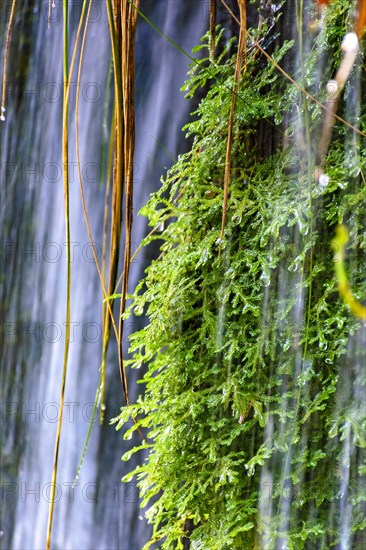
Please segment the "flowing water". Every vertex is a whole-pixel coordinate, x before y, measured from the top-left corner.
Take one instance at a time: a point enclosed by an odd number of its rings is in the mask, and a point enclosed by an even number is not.
[[[310,395],[312,381],[316,375],[312,361],[307,359],[307,346],[285,340],[283,336],[289,326],[297,327],[292,337],[296,339],[296,333],[307,332],[309,288],[304,282],[304,265],[297,256],[301,249],[300,241],[303,236],[311,238],[311,232],[320,228],[303,229],[299,223],[299,230],[287,231],[294,250],[293,262],[289,266],[288,259],[280,265],[277,281],[268,281],[262,306],[263,332],[265,336],[267,319],[281,318],[277,328],[278,343],[290,352],[288,356],[293,366],[293,372],[280,389],[282,414],[283,418],[277,427],[272,420],[266,424],[264,439],[269,448],[274,447],[274,452],[261,470],[259,493],[259,514],[262,530],[258,540],[260,548],[264,550],[284,550],[294,547],[289,543],[290,523],[318,517],[320,524],[326,531],[322,544],[308,541],[309,548],[328,548],[328,536],[338,537],[340,550],[365,547],[364,531],[355,535],[352,529],[352,516],[358,503],[360,517],[365,517],[365,509],[360,492],[364,486],[363,477],[365,454],[352,421],[357,418],[357,423],[365,422],[365,326],[361,327],[348,341],[347,354],[341,361],[334,408],[332,412],[334,424],[338,418],[344,419],[340,431],[329,430],[330,439],[326,451],[333,461],[332,467],[323,474],[330,485],[335,479],[339,489],[337,505],[321,503],[329,511],[326,522],[320,518],[320,503],[305,511],[306,494],[302,497],[301,487],[306,475],[298,465],[300,453],[311,448],[311,424],[305,425],[297,437],[291,430],[301,417],[299,401]],[[299,14],[295,15],[295,3],[288,8],[288,18],[295,23],[292,27],[287,27],[289,37],[295,41],[297,53],[290,71],[296,70],[300,83],[302,67],[309,59],[315,38],[314,34],[303,31],[309,28],[313,12],[304,8],[303,19],[299,25]],[[313,143],[306,143],[305,131],[306,123],[304,116],[299,116],[296,109],[285,122],[295,126],[291,138],[297,145],[301,162],[302,155],[304,170],[298,174],[299,196],[302,187],[309,179],[309,172],[316,169],[316,150]],[[359,121],[361,100],[360,75],[360,63],[358,58],[345,88],[345,118],[357,127]],[[344,164],[352,175],[359,175],[359,140],[355,134],[344,139]],[[307,82],[313,81],[318,90],[327,62],[327,54],[321,53]],[[296,289],[296,300],[290,313],[284,310],[289,289]],[[278,298],[278,310],[274,311],[269,301],[271,290]],[[288,388],[298,386],[298,398],[294,399]],[[320,350],[327,350],[327,340],[319,341]],[[317,31],[320,35],[325,33],[322,18]],[[357,269],[357,258],[349,266],[349,270]],[[341,455],[337,455],[337,445],[341,447]],[[340,182],[338,187],[342,188],[347,184]],[[325,359],[325,363],[332,364],[331,359]],[[319,188],[321,182],[314,179]],[[296,491],[296,484],[301,490]]]
[[[61,167],[62,63],[62,38],[61,3],[56,3],[51,20],[51,29],[47,29],[47,3],[27,2],[16,17],[10,57],[6,121],[1,127],[1,138],[2,304],[2,316],[7,318],[2,327],[2,433],[1,482],[2,486],[1,543],[3,549],[39,549],[44,548],[62,365],[63,343],[65,332],[66,258]],[[52,547],[56,549],[140,549],[148,536],[149,529],[141,519],[137,492],[134,483],[123,485],[120,480],[127,470],[120,457],[128,445],[112,426],[95,424],[83,467],[75,488],[71,488],[84,445],[98,381],[101,350],[101,291],[84,222],[76,166],[74,119],[76,80],[74,75],[71,88],[70,133],[70,172],[72,267],[71,339],[65,409],[60,450]],[[136,60],[136,129],[134,230],[133,239],[135,248],[146,232],[146,222],[136,214],[159,184],[160,176],[185,146],[180,129],[186,121],[191,106],[179,91],[185,79],[189,61],[145,23],[140,20],[137,35]],[[92,11],[80,88],[80,121],[81,165],[93,238],[99,254],[102,246],[105,187],[105,162],[100,152],[105,141],[105,113],[110,111],[106,91],[110,62],[110,42],[105,4],[97,0]],[[208,2],[164,0],[143,2],[144,11],[162,31],[189,53],[208,25]],[[109,356],[106,419],[114,418],[123,402],[115,348],[112,344]],[[132,264],[131,289],[136,285],[149,259],[141,254]],[[81,4],[75,1],[70,4],[70,29],[75,32]],[[3,37],[8,13],[3,6],[1,25]],[[135,383],[130,378],[131,400],[136,398]],[[127,332],[138,328],[127,324]]]
[[[7,122],[1,126],[1,161],[2,281],[2,335],[2,491],[1,544],[4,549],[31,550],[44,547],[61,374],[64,332],[66,271],[60,134],[62,85],[61,28],[57,5],[49,32],[44,9],[32,2],[23,8],[32,18],[18,19],[13,32],[23,59],[20,67],[14,53],[10,59]],[[72,266],[72,335],[53,534],[53,549],[99,549],[138,550],[148,537],[149,527],[141,520],[136,485],[119,483],[122,476],[134,466],[133,460],[125,467],[118,457],[139,440],[125,441],[112,427],[95,425],[85,461],[75,489],[71,489],[87,433],[99,372],[101,345],[101,292],[84,222],[78,186],[74,137],[70,142]],[[270,416],[264,430],[265,443],[278,446],[261,468],[258,507],[262,530],[258,547],[270,550],[288,549],[288,535],[294,520],[320,517],[317,505],[302,513],[301,487],[305,471],[294,467],[294,453],[311,448],[311,430],[304,426],[295,442],[290,430],[299,419],[299,401],[308,395],[317,375],[297,335],[307,330],[308,290],[304,283],[304,264],[299,255],[303,239],[311,238],[311,229],[300,221],[308,215],[299,203],[299,224],[287,230],[294,252],[289,265],[288,258],[279,267],[276,279],[263,277],[262,332],[263,346],[267,345],[270,325],[276,319],[276,337],[283,347],[284,372],[279,393],[281,397],[281,422]],[[139,22],[136,45],[136,120],[135,195],[133,249],[147,232],[146,221],[136,214],[159,184],[159,177],[184,147],[180,129],[187,119],[190,106],[179,92],[189,61],[146,24]],[[328,506],[327,530],[339,533],[340,549],[363,548],[362,537],[352,532],[351,523],[355,502],[360,498],[359,513],[366,513],[357,489],[364,483],[365,455],[352,426],[366,417],[365,386],[365,327],[350,336],[346,354],[340,362],[333,419],[343,418],[340,430],[335,430],[325,452],[334,459],[332,470],[323,473],[323,477],[338,481],[339,499]],[[81,84],[80,133],[82,167],[89,215],[98,253],[101,249],[105,190],[105,161],[100,152],[106,141],[105,112],[109,113],[105,89],[109,76],[110,46],[104,3],[96,1],[88,39]],[[207,28],[209,1],[146,0],[142,7],[160,29],[188,52]],[[116,349],[112,342],[108,360],[106,418],[115,417],[122,403]],[[357,125],[360,107],[360,67],[356,68],[346,89],[346,119]],[[309,148],[304,137],[304,120],[293,111],[286,122],[295,128],[291,138],[305,156]],[[225,283],[218,296],[216,345],[221,350],[225,332]],[[358,144],[356,139],[346,138],[344,162],[350,171],[357,171]],[[312,46],[312,36],[306,35],[291,67],[301,81],[301,67]],[[286,33],[298,43],[301,25],[296,28],[295,2],[287,6]],[[143,251],[132,264],[131,291],[141,277],[150,257]],[[326,55],[321,55],[311,76],[318,87],[327,63]],[[297,288],[295,300],[289,314],[286,302],[290,289]],[[135,378],[130,376],[130,401],[137,397]],[[298,177],[299,192],[309,179],[305,169]],[[71,136],[74,136],[74,94],[71,98]],[[286,371],[286,360],[294,366],[290,376]],[[127,333],[139,327],[127,323]],[[81,7],[73,1],[75,16]],[[225,269],[229,269],[230,258],[225,258]],[[273,360],[273,374],[280,367]],[[326,339],[318,344],[326,350]],[[316,480],[316,471],[307,475]]]

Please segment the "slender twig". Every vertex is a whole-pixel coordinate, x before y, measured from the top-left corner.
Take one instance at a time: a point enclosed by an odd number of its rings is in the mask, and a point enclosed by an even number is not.
[[[114,290],[117,277],[120,241],[121,237],[122,211],[123,181],[124,164],[123,147],[124,124],[123,115],[123,93],[120,50],[121,52],[121,32],[120,21],[121,23],[120,3],[116,2],[112,4],[112,0],[106,0],[111,41],[112,55],[115,86],[115,145],[114,166],[112,196],[112,206],[111,229],[110,254],[108,296],[112,295]],[[126,377],[124,371],[124,366],[118,353],[119,368],[121,380],[126,403],[129,403]],[[108,346],[109,322],[109,317],[106,317],[105,332],[107,335],[105,343]],[[106,348],[104,345],[103,354],[103,360],[105,360],[106,354]],[[120,347],[119,340],[119,329],[117,335],[118,348]]]
[[[246,50],[247,25],[246,10],[246,0],[238,0],[238,2],[240,13],[240,30],[239,41],[234,78],[234,87],[231,101],[231,105],[229,119],[228,134],[225,165],[224,188],[224,193],[222,217],[221,235],[219,249],[219,255],[220,257],[226,222],[229,191],[231,166],[231,156],[233,137],[233,125],[235,109],[242,66],[243,58],[245,58]]]
[[[355,26],[355,31],[359,39],[361,40],[361,39],[365,33],[366,29],[366,4],[365,0],[360,0],[358,1],[358,5],[357,12],[358,10]]]
[[[359,50],[359,45],[358,38],[356,33],[349,33],[344,38],[342,43],[343,57],[341,63],[333,80],[328,83],[327,88],[328,95],[326,103],[330,110],[326,112],[319,144],[318,161],[318,165],[322,167],[329,149],[333,129],[335,122],[335,115],[338,109],[339,99],[352,70]]]
[[[124,155],[125,177],[125,199],[126,203],[125,230],[124,271],[120,307],[119,330],[119,348],[120,364],[123,364],[123,353],[122,346],[124,321],[123,316],[125,311],[131,256],[131,241],[133,206],[133,166],[135,139],[134,85],[134,49],[137,19],[137,11],[127,0],[123,0],[122,7],[122,50],[121,54],[122,60],[122,72],[124,128]],[[125,369],[123,369],[124,378],[124,383],[127,391],[127,381],[125,373]],[[137,10],[139,6],[139,0],[136,1]]]
[[[3,69],[3,81],[2,86],[1,107],[0,120],[5,122],[5,114],[4,116],[5,108],[6,93],[7,75],[7,65],[9,50],[11,32],[13,24],[14,16],[15,12],[16,0],[13,0],[12,3],[10,15],[7,32],[5,50]]]
[[[103,228],[102,262],[101,282],[102,288],[106,279],[106,265],[108,229],[109,209],[110,193],[112,172],[114,148],[115,110],[113,106],[113,112],[111,122],[111,126],[109,146],[106,192],[105,199],[104,217]],[[106,333],[107,318],[109,314],[113,316],[112,308],[108,308],[104,301],[106,297],[103,289],[104,298],[102,308],[103,332],[103,358],[105,363],[108,346],[109,334]],[[105,404],[106,378],[106,370],[104,366],[102,376],[102,383],[101,406],[103,411]],[[103,423],[103,413],[100,417],[100,422]],[[84,217],[86,210],[85,208]]]
[[[211,0],[210,3],[210,37],[211,45],[210,43],[211,49],[210,47],[211,55],[211,61],[213,64],[215,57],[215,52],[216,30],[216,13],[217,11],[216,0]]]
[[[63,175],[66,238],[67,270],[66,309],[66,326],[64,348],[64,353],[62,377],[60,403],[60,414],[58,419],[55,446],[50,499],[46,543],[46,549],[49,550],[51,545],[51,536],[55,497],[59,451],[64,403],[70,336],[70,309],[71,287],[71,260],[70,237],[69,198],[68,148],[68,91],[69,83],[68,60],[68,0],[63,0],[63,15],[64,19],[63,36],[63,67],[64,85],[63,108],[62,145]]]

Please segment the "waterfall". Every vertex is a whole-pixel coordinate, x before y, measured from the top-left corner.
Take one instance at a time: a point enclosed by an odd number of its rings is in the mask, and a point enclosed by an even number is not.
[[[242,114],[237,133],[238,167],[243,168],[243,181],[234,181],[230,191],[242,210],[236,215],[231,209],[226,228],[226,247],[217,281],[215,263],[206,267],[213,241],[201,249],[198,235],[215,230],[226,140],[226,111],[217,109],[219,99],[198,91],[203,105],[215,111],[213,139],[197,150],[195,180],[186,172],[192,194],[181,207],[193,249],[202,256],[186,272],[179,266],[180,256],[167,257],[176,270],[167,295],[164,286],[154,296],[156,309],[174,297],[171,310],[165,310],[162,350],[176,318],[180,340],[198,355],[203,374],[209,361],[214,362],[211,379],[196,380],[197,367],[186,354],[165,364],[178,362],[170,393],[183,411],[176,409],[179,428],[154,464],[154,474],[165,491],[169,481],[163,472],[177,457],[184,463],[181,472],[171,468],[179,483],[184,476],[205,488],[198,515],[179,501],[175,510],[198,547],[211,547],[200,541],[235,540],[235,548],[259,547],[261,550],[339,546],[340,549],[365,548],[365,324],[358,324],[337,290],[337,263],[342,256],[331,241],[339,222],[351,229],[345,253],[347,273],[361,305],[362,264],[364,262],[364,174],[365,165],[359,128],[364,128],[362,52],[353,44],[357,2],[248,1],[248,28],[269,27],[258,43],[249,45],[236,115]],[[66,244],[62,171],[62,0],[56,0],[48,28],[48,1],[25,0],[17,4],[8,60],[5,123],[0,122],[1,473],[0,545],[4,550],[37,550],[45,546],[66,326]],[[136,481],[122,484],[121,479],[145,458],[137,453],[127,464],[119,459],[126,452],[142,442],[137,433],[128,441],[109,422],[125,404],[118,371],[117,346],[113,334],[107,358],[105,424],[100,425],[99,410],[81,471],[75,479],[89,428],[100,373],[103,297],[82,210],[75,149],[75,91],[80,90],[79,132],[85,196],[94,241],[99,261],[102,254],[109,131],[112,124],[111,55],[105,0],[93,0],[81,80],[71,77],[69,148],[72,296],[71,296],[71,339],[52,535],[52,550],[140,550],[152,529],[143,518]],[[189,145],[181,131],[193,107],[178,90],[185,80],[190,59],[140,17],[136,37],[136,149],[134,158],[134,224],[131,251],[134,253],[148,231],[147,220],[137,213],[160,186],[160,177]],[[209,26],[210,0],[144,0],[140,8],[160,31],[189,53]],[[145,268],[159,252],[149,245],[131,261],[130,293],[144,276]],[[10,5],[2,1],[0,14],[0,67],[3,61]],[[147,367],[131,372],[127,367],[130,401],[135,403],[142,388],[136,383]],[[82,2],[70,0],[70,49],[73,45]],[[238,34],[232,16],[221,6],[219,17],[226,29],[224,40]],[[123,335],[124,355],[127,356],[128,335],[142,327],[147,319],[127,321]],[[182,287],[179,299],[174,298],[179,276],[192,278],[197,298]],[[202,195],[213,203],[207,205],[207,221],[195,211],[202,203],[195,195],[203,174]],[[281,55],[277,47],[292,39],[294,45],[273,65],[266,57]],[[230,87],[220,87],[220,106],[228,107]],[[223,460],[231,450],[237,461],[226,467]],[[188,407],[181,407],[181,398],[189,387]],[[195,345],[186,328],[193,318]],[[340,27],[346,32],[351,45],[341,42]],[[191,311],[184,318],[184,301],[187,296]],[[168,506],[174,501],[174,491],[168,487]],[[198,466],[206,462],[205,481]],[[156,346],[154,329],[147,333]],[[256,77],[263,74],[266,90]],[[248,43],[253,42],[253,30],[248,31]]]
[[[66,259],[63,202],[61,150],[62,78],[62,2],[57,2],[52,12],[50,30],[47,26],[48,3],[29,2],[18,10],[13,31],[9,64],[6,122],[1,125],[1,259],[2,331],[2,437],[1,474],[2,495],[1,540],[2,548],[20,550],[44,548],[62,366],[63,341],[65,333]],[[149,528],[140,518],[138,494],[134,483],[123,485],[120,480],[132,465],[122,463],[120,457],[128,444],[108,421],[118,413],[123,400],[118,371],[116,347],[112,344],[108,360],[106,421],[102,428],[96,420],[83,466],[75,490],[71,487],[83,449],[99,376],[101,349],[101,290],[83,217],[76,165],[74,116],[76,80],[75,73],[72,79],[70,105],[70,176],[72,265],[71,338],[65,408],[61,440],[52,545],[56,549],[99,549],[138,550],[148,538]],[[136,134],[134,219],[133,240],[135,249],[146,233],[146,221],[136,215],[151,193],[158,188],[161,175],[185,147],[181,129],[188,117],[190,105],[179,91],[184,81],[189,61],[145,22],[140,19],[137,34],[136,59]],[[101,250],[105,191],[105,167],[100,152],[107,139],[102,125],[108,108],[106,93],[110,62],[110,42],[105,4],[96,0],[91,14],[80,91],[80,121],[81,165],[92,232],[97,251]],[[209,3],[204,1],[146,0],[141,7],[155,25],[189,52],[207,28]],[[130,284],[133,289],[150,259],[142,252],[132,264]],[[81,3],[74,0],[70,6],[70,26],[74,39]],[[136,398],[135,377],[130,376],[131,401]],[[2,12],[1,36],[5,35],[7,19]],[[137,329],[127,324],[128,331]]]

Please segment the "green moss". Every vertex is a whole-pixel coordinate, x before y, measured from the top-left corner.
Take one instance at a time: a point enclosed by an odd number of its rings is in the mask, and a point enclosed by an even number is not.
[[[344,149],[345,136],[349,147],[352,132],[337,122],[326,168],[331,181],[324,190],[314,179],[314,156],[320,108],[309,101],[262,56],[252,49],[240,88],[235,117],[232,173],[227,224],[222,254],[219,260],[226,141],[235,58],[210,66],[208,38],[203,38],[208,58],[193,68],[185,89],[194,94],[196,88],[209,87],[185,132],[194,138],[192,150],[179,158],[142,212],[154,227],[164,221],[164,233],[147,238],[145,244],[161,238],[161,256],[151,264],[136,291],[129,313],[148,315],[148,326],[131,336],[132,368],[144,367],[145,394],[135,404],[123,409],[118,421],[119,428],[133,416],[139,419],[127,435],[139,425],[148,435],[148,442],[135,449],[149,448],[149,456],[127,479],[137,475],[145,504],[150,504],[147,516],[155,527],[149,545],[159,540],[162,548],[184,548],[181,542],[190,519],[194,528],[190,536],[193,549],[306,548],[329,548],[341,543],[342,499],[340,493],[344,479],[345,441],[350,441],[352,453],[347,487],[355,548],[362,548],[360,535],[365,529],[365,413],[345,396],[345,381],[349,375],[362,396],[365,380],[355,364],[362,364],[362,350],[350,348],[348,341],[359,338],[360,327],[338,295],[330,243],[336,225],[344,219],[351,231],[352,284],[358,298],[365,296],[364,266],[366,186],[362,182],[366,159],[356,141],[357,170],[350,172]],[[347,28],[349,2],[336,2],[329,10],[329,44]],[[323,34],[317,39],[301,76],[314,74],[317,58],[328,40]],[[262,154],[261,134],[276,136],[271,154]],[[294,44],[285,43],[272,55],[278,62]],[[365,129],[366,115],[364,104],[359,125]],[[330,62],[323,81],[330,77],[334,68]]]

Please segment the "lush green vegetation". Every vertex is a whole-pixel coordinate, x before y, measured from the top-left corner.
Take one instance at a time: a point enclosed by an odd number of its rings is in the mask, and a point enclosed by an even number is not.
[[[362,349],[356,346],[352,356],[346,348],[351,337],[360,333],[360,326],[338,294],[330,243],[337,224],[344,221],[350,230],[349,269],[354,292],[359,299],[365,296],[364,263],[365,258],[366,170],[365,138],[337,121],[325,167],[329,179],[328,186],[320,186],[314,174],[322,107],[299,90],[299,85],[322,101],[326,84],[339,61],[338,46],[349,25],[350,2],[338,0],[329,8],[323,30],[315,35],[311,51],[304,57],[298,54],[297,85],[290,83],[257,48],[248,48],[235,111],[228,215],[224,241],[220,241],[226,144],[236,57],[228,54],[230,44],[214,62],[210,59],[210,35],[205,36],[200,47],[208,53],[200,65],[194,64],[185,87],[188,97],[203,89],[206,93],[185,131],[193,138],[192,150],[181,156],[162,182],[162,186],[142,211],[154,228],[164,222],[165,231],[148,236],[144,244],[161,239],[161,255],[149,267],[125,316],[146,314],[149,321],[145,328],[131,336],[131,368],[144,368],[144,394],[137,403],[124,408],[117,422],[120,429],[131,417],[138,419],[125,437],[140,427],[147,437],[133,452],[149,449],[149,456],[128,478],[137,475],[149,520],[155,525],[149,546],[157,540],[162,548],[183,548],[183,536],[190,535],[192,549],[297,548],[329,548],[340,544],[342,536],[342,499],[348,499],[355,548],[363,548],[365,532],[365,411],[344,390],[344,380],[351,376],[362,394],[365,382],[352,366],[362,359]],[[356,112],[355,71],[341,101],[339,114],[366,133],[366,106]],[[283,65],[289,52],[296,57],[297,42],[286,42],[276,48],[272,58]],[[351,463],[345,466],[345,440],[352,442]],[[340,494],[348,466],[348,496]],[[319,73],[320,59],[326,55],[327,62]]]

